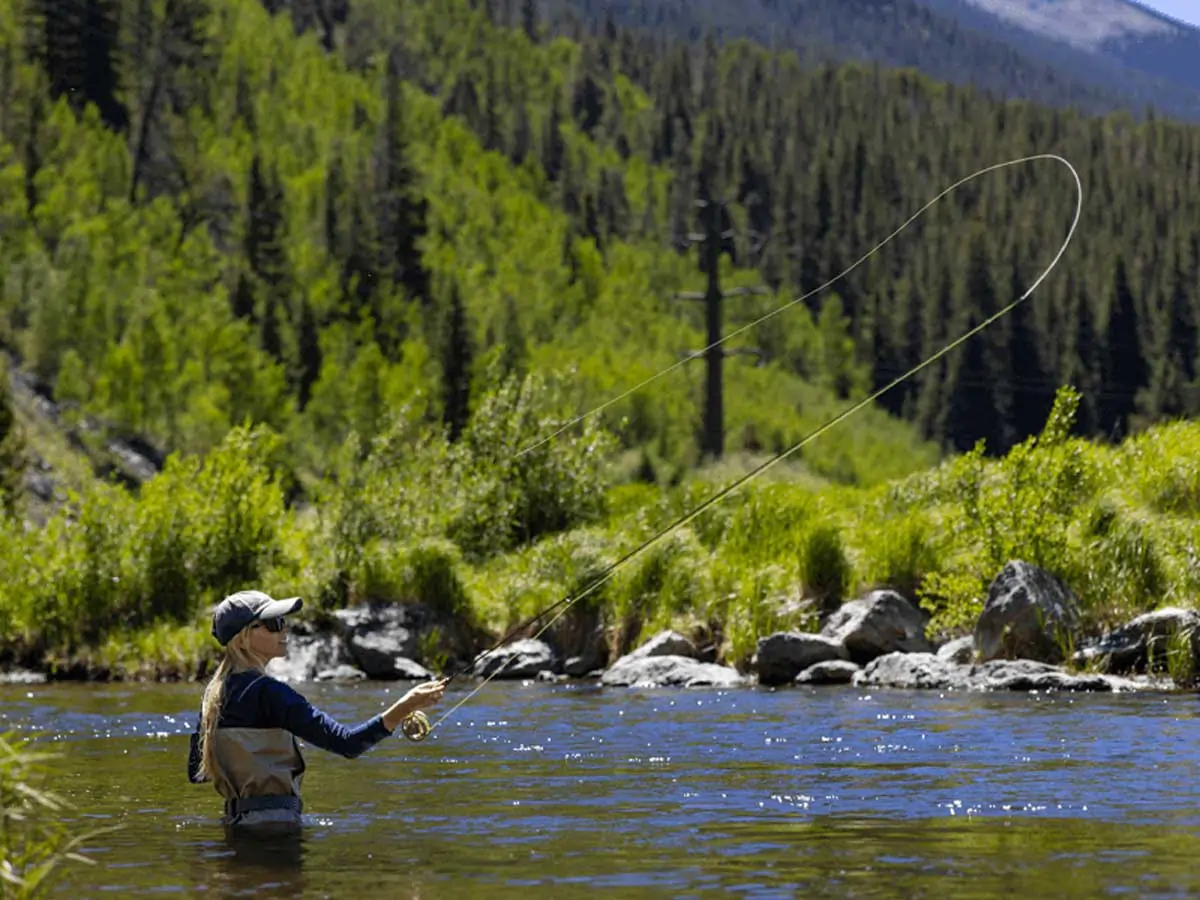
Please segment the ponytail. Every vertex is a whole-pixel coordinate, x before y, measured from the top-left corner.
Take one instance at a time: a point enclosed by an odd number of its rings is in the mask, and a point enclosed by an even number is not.
[[[247,630],[243,630],[230,641],[222,659],[206,688],[202,699],[200,729],[200,763],[196,781],[212,780],[218,783],[218,791],[222,781],[226,787],[230,787],[228,780],[221,768],[215,750],[215,740],[221,713],[225,703],[228,677],[238,671],[263,669],[264,662],[250,650]]]

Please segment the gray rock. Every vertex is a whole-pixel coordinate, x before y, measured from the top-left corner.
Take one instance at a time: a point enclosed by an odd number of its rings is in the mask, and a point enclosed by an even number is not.
[[[623,658],[630,659],[638,659],[659,656],[678,656],[696,659],[699,655],[697,649],[691,640],[675,631],[665,630],[656,635]]]
[[[848,660],[848,652],[842,643],[829,637],[798,632],[781,632],[759,639],[752,665],[758,675],[760,685],[776,685],[790,683],[799,674],[820,663]]]
[[[322,670],[316,674],[315,681],[357,681],[367,679],[366,673],[350,665],[342,664],[331,668]]]
[[[1120,674],[1144,673],[1151,669],[1165,669],[1167,652],[1173,635],[1183,634],[1191,645],[1189,649],[1194,659],[1196,655],[1196,640],[1200,633],[1200,615],[1194,610],[1175,607],[1168,607],[1141,615],[1075,654],[1076,663],[1093,665],[1102,672]]]
[[[933,649],[925,635],[925,627],[928,621],[928,616],[895,591],[878,590],[861,599],[848,602],[832,614],[821,631],[822,635],[841,643],[846,649],[850,660],[863,665],[877,658],[893,652],[926,653]]]
[[[1073,675],[1060,668],[1030,660],[993,660],[973,668],[968,677],[971,688],[979,690],[1112,692],[1117,689],[1119,680],[1100,675]]]
[[[637,658],[625,656],[601,676],[601,684],[607,686],[652,687],[735,687],[745,685],[748,681],[734,669],[681,656],[657,656]]]
[[[832,660],[819,663],[809,667],[796,676],[795,684],[827,685],[850,684],[860,669],[858,665],[852,662],[841,660]]]
[[[852,678],[855,686],[884,687],[907,689],[949,689],[966,687],[964,667],[942,659],[931,653],[912,653],[894,652],[874,659]]]
[[[1061,662],[1064,658],[1064,647],[1072,641],[1079,624],[1078,603],[1071,591],[1060,579],[1040,568],[1022,561],[1008,562],[990,585],[984,607],[976,624],[974,635],[977,658],[982,662],[998,659],[1028,659],[1051,663]]]
[[[1032,660],[995,660],[979,665],[965,665],[942,659],[932,654],[913,654],[893,653],[875,660],[854,677],[853,683],[858,686],[923,689],[986,691],[1056,691],[1105,692],[1138,690],[1143,686],[1128,680],[1104,675],[1074,675],[1059,667]]]
[[[336,636],[328,633],[311,634],[301,627],[293,631],[288,640],[286,658],[272,660],[266,668],[266,672],[283,681],[298,682],[314,680],[319,672],[334,669],[341,665],[354,662],[346,652],[344,645]]]
[[[547,671],[557,674],[561,669],[560,662],[551,647],[543,641],[531,639],[523,639],[482,654],[476,659],[472,669],[473,674],[480,677],[493,677],[503,679],[533,678],[543,671]]]
[[[19,685],[41,684],[47,681],[46,674],[23,669],[14,669],[9,671],[0,672],[0,684]]]
[[[409,649],[413,642],[408,639],[408,632],[369,632],[353,635],[347,642],[349,653],[357,664],[369,678],[384,680],[400,678],[406,665],[417,665],[408,658]]]
[[[936,654],[939,659],[960,664],[971,664],[974,660],[974,637],[966,636],[948,642],[939,649]]]
[[[367,659],[361,665],[371,675],[371,658],[374,651],[379,651],[391,659],[398,657],[416,658],[418,654],[418,640],[421,632],[430,622],[431,617],[426,607],[416,604],[399,604],[369,603],[338,610],[333,614],[335,627],[357,658],[355,651],[356,639]],[[374,665],[387,668],[387,664],[375,659]],[[379,637],[387,637],[386,644],[379,641]]]

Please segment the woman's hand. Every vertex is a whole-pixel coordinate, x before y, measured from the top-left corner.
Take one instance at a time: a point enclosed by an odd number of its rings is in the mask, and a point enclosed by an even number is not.
[[[406,717],[416,711],[432,706],[441,700],[449,678],[444,678],[418,685],[409,691],[383,714],[383,723],[389,732],[395,731]]]
[[[411,712],[433,706],[442,699],[445,687],[449,680],[447,677],[418,685],[410,690],[400,702],[407,704],[407,711]]]

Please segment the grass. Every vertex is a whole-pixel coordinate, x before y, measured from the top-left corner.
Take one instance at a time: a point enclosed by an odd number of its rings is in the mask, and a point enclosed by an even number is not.
[[[65,863],[91,864],[91,860],[77,851],[85,841],[114,828],[101,829],[74,835],[56,818],[65,808],[62,799],[42,786],[46,776],[45,763],[54,755],[36,749],[31,739],[3,733],[0,737],[0,896],[14,900],[30,900],[47,895],[52,889],[56,875]]]

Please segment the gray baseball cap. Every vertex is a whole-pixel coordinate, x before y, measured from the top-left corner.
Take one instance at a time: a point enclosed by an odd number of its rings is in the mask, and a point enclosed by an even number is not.
[[[303,602],[301,598],[275,599],[262,591],[254,590],[246,590],[229,595],[214,608],[212,618],[212,634],[222,646],[226,646],[234,636],[255,621],[280,617],[293,613],[301,609]]]

